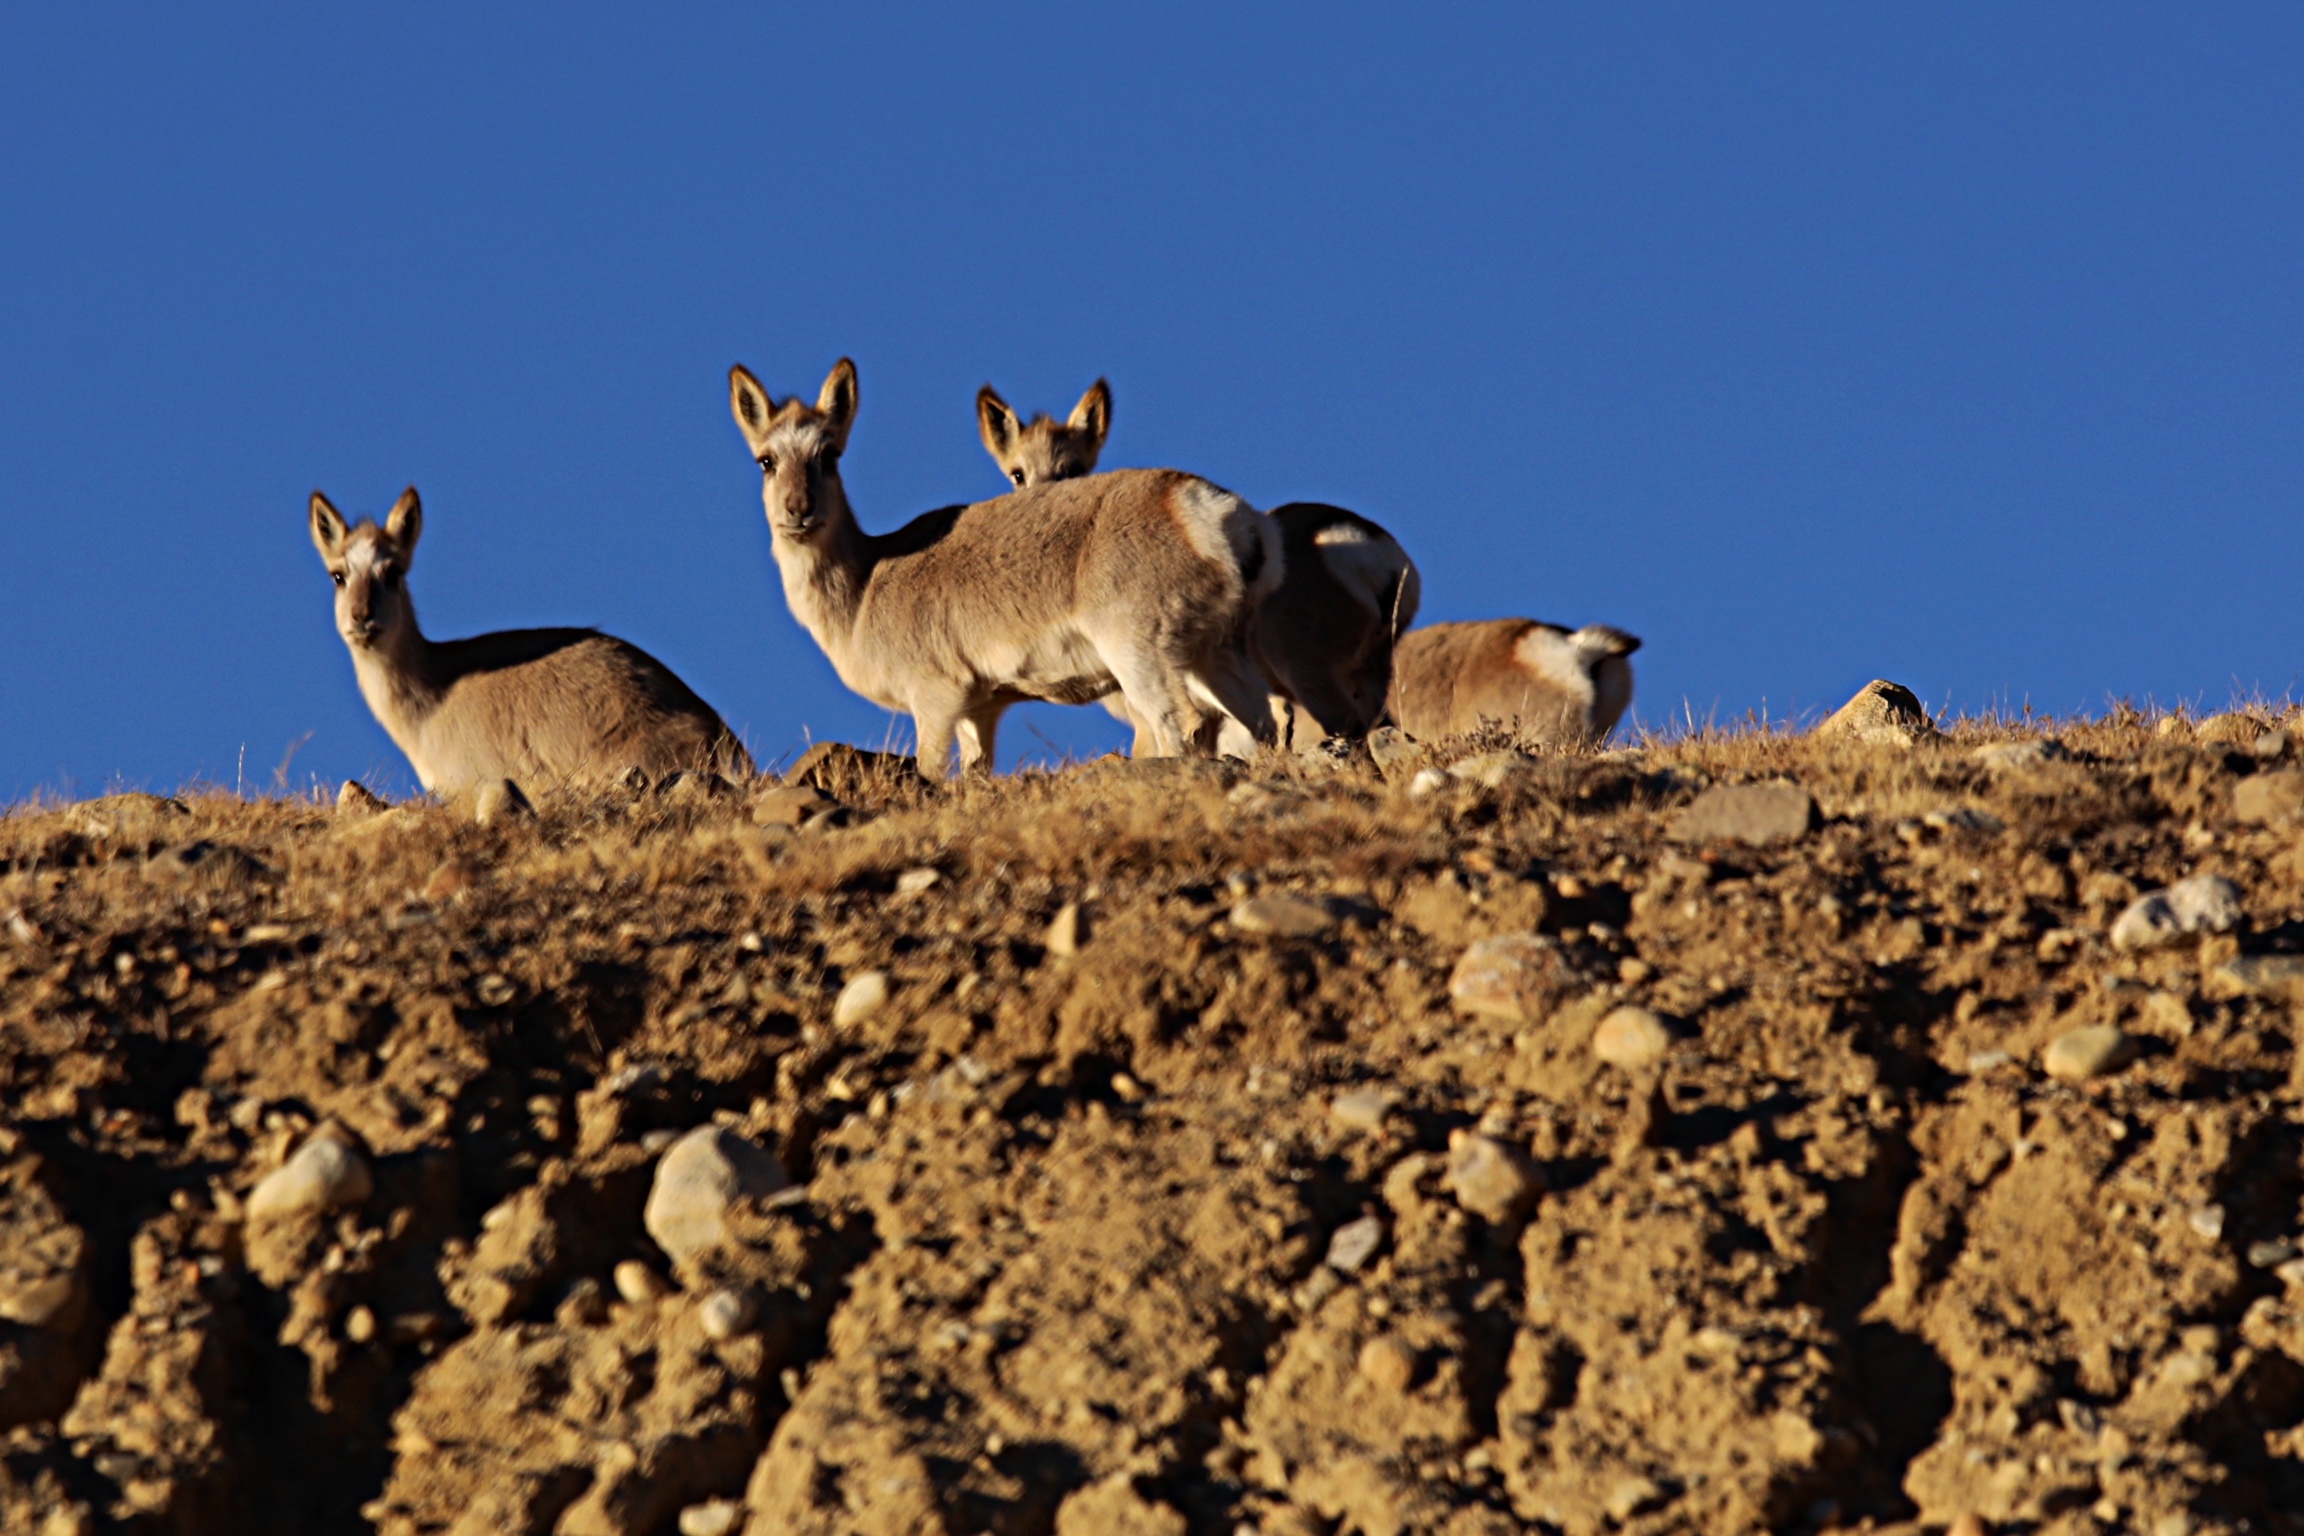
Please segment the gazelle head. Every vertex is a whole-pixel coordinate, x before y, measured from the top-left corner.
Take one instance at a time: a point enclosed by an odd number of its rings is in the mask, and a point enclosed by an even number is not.
[[[1042,414],[1025,424],[988,383],[976,395],[980,430],[985,447],[1014,485],[1022,487],[1087,475],[1094,470],[1109,429],[1112,407],[1109,385],[1100,377],[1081,398],[1066,421],[1059,423]]]
[[[807,543],[832,526],[847,504],[837,468],[859,403],[855,364],[842,357],[826,377],[814,408],[793,396],[778,406],[752,372],[739,365],[730,370],[732,412],[751,452],[763,472],[763,494],[767,520],[775,538]]]
[[[324,495],[315,490],[309,504],[310,533],[336,587],[335,616],[340,634],[354,650],[389,650],[416,627],[405,576],[422,529],[422,511],[415,488],[405,490],[381,527],[368,519],[350,527]]]

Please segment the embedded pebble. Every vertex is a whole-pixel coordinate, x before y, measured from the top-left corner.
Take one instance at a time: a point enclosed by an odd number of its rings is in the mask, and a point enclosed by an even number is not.
[[[765,791],[752,803],[751,818],[756,825],[767,827],[798,827],[814,817],[837,808],[838,802],[820,789],[807,785],[788,784]]]
[[[728,1536],[737,1529],[744,1515],[744,1506],[733,1499],[715,1499],[683,1508],[677,1519],[677,1528],[681,1536]]]
[[[843,987],[834,1005],[832,1021],[836,1028],[848,1028],[871,1016],[887,1003],[891,994],[890,980],[886,972],[877,969],[863,971],[850,979]]]
[[[374,1191],[373,1178],[363,1158],[341,1133],[323,1127],[282,1165],[259,1182],[246,1200],[245,1213],[250,1222],[355,1207],[365,1203]]]
[[[895,892],[900,896],[910,896],[922,894],[935,887],[942,879],[940,871],[929,867],[921,867],[905,871],[895,881]]]
[[[1449,782],[1447,774],[1437,768],[1427,767],[1417,771],[1409,782],[1408,791],[1412,798],[1427,798],[1445,787]]]
[[[1364,742],[1369,754],[1386,778],[1392,778],[1403,767],[1413,761],[1419,750],[1417,744],[1403,732],[1396,728],[1387,726],[1371,731]]]
[[[2080,1082],[2114,1073],[2134,1060],[2137,1044],[2118,1027],[2107,1025],[2079,1027],[2063,1033],[2048,1045],[2043,1054],[2043,1066],[2048,1075],[2061,1081]]]
[[[1335,926],[1337,918],[1327,905],[1307,898],[1284,894],[1253,897],[1237,904],[1230,913],[1233,926],[1243,932],[1295,938],[1317,937]]]
[[[1946,1536],[1990,1536],[1989,1528],[1980,1517],[1972,1513],[1964,1513],[1954,1519],[1946,1529]]]
[[[2000,772],[2035,768],[2050,762],[2068,760],[2074,755],[2058,741],[2051,738],[2028,738],[2022,740],[1994,743],[1978,748],[1970,754],[1972,760],[1991,771]]]
[[[642,1305],[654,1302],[669,1294],[670,1286],[646,1264],[634,1258],[618,1262],[612,1273],[613,1282],[618,1293],[625,1301],[634,1305]]]
[[[1661,1017],[1648,1009],[1632,1006],[1624,1006],[1612,1010],[1595,1029],[1591,1044],[1595,1056],[1603,1062],[1629,1071],[1651,1066],[1662,1059],[1671,1046],[1672,1035]]]
[[[2110,937],[2115,949],[2146,950],[2169,946],[2190,935],[2226,933],[2238,925],[2244,915],[2239,891],[2230,880],[2214,875],[2198,875],[2138,898],[2123,911],[2112,926]]]
[[[1610,1516],[1620,1523],[1662,1501],[1666,1491],[1660,1484],[1647,1477],[1634,1476],[1622,1479],[1613,1484],[1604,1503]]]
[[[712,1292],[698,1306],[699,1325],[706,1336],[717,1341],[724,1341],[747,1331],[755,1320],[756,1306],[750,1292],[723,1288]]]
[[[344,1330],[346,1338],[353,1343],[362,1344],[369,1342],[376,1336],[378,1329],[375,1317],[371,1309],[364,1305],[356,1305],[345,1315]]]
[[[1475,1015],[1525,1021],[1551,1001],[1561,982],[1562,968],[1557,948],[1548,940],[1534,934],[1507,934],[1477,941],[1466,949],[1451,974],[1450,994],[1459,1009]]]
[[[1325,1263],[1336,1271],[1346,1274],[1356,1273],[1381,1247],[1385,1233],[1382,1219],[1373,1215],[1367,1215],[1342,1225],[1332,1235],[1325,1256]]]
[[[1667,828],[1667,836],[1684,843],[1739,842],[1756,847],[1804,838],[1817,822],[1817,808],[1812,794],[1787,782],[1712,786],[1676,814]]]
[[[1459,1206],[1493,1225],[1506,1225],[1523,1216],[1544,1185],[1536,1165],[1519,1149],[1485,1134],[1460,1132],[1452,1136],[1445,1180]]]
[[[1506,750],[1475,755],[1450,764],[1446,772],[1454,779],[1492,789],[1499,788],[1536,761],[1531,755],[1515,750]]]
[[[535,808],[517,782],[507,778],[496,780],[481,787],[474,801],[474,817],[482,826],[535,817]]]
[[[2195,738],[2202,742],[2248,745],[2253,743],[2268,730],[2266,722],[2245,714],[2223,713],[2208,717],[2197,724],[2194,731]]]
[[[1380,1128],[1401,1097],[1397,1091],[1383,1086],[1367,1086],[1338,1093],[1331,1102],[1330,1117],[1338,1125],[1349,1130],[1372,1131]]]
[[[1418,1365],[1417,1352],[1403,1341],[1391,1335],[1379,1335],[1362,1346],[1356,1363],[1359,1374],[1374,1384],[1389,1391],[1404,1391],[1413,1383]]]
[[[1885,679],[1873,680],[1815,729],[1819,738],[1843,738],[1874,745],[1909,746],[1940,734],[1926,710],[1909,688]]]
[[[2233,811],[2236,819],[2254,824],[2267,824],[2304,817],[2304,769],[2286,769],[2275,772],[2260,773],[2241,781],[2233,790]]]
[[[1061,958],[1074,957],[1088,940],[1088,927],[1086,919],[1078,903],[1066,903],[1057,913],[1045,933],[1044,946],[1051,955]]]
[[[341,786],[336,801],[336,812],[340,815],[367,815],[386,809],[385,802],[357,780],[345,780]]]
[[[678,1266],[685,1266],[726,1241],[725,1216],[736,1200],[768,1197],[786,1188],[789,1181],[776,1156],[722,1126],[710,1124],[695,1128],[675,1141],[660,1158],[642,1216],[648,1234]]]

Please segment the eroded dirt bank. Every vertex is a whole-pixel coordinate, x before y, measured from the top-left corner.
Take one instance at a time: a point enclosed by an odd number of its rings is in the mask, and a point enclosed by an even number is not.
[[[2113,722],[1978,759],[1994,732],[1901,750],[1749,735],[1602,757],[1488,758],[1410,789],[1474,745],[1386,765],[1086,767],[937,794],[835,758],[818,771],[836,809],[763,789],[544,805],[541,819],[128,796],[0,818],[0,1528],[11,1532],[1130,1533],[1890,1530],[2304,1532],[2304,1074],[2304,776],[2295,749]],[[2204,874],[2222,887],[2115,928],[2138,897]],[[707,1175],[650,1204],[674,1148]],[[1708,786],[1775,779],[1805,791],[1721,801]]]

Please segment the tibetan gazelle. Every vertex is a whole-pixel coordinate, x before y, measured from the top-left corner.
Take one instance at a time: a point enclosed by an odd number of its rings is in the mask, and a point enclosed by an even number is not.
[[[750,776],[752,761],[715,711],[658,660],[623,640],[582,628],[503,631],[455,641],[432,641],[422,634],[405,579],[423,526],[419,497],[413,487],[404,492],[382,526],[366,519],[351,527],[319,491],[309,503],[310,534],[334,582],[336,625],[351,654],[361,692],[376,718],[408,758],[425,790],[448,798],[507,777],[532,793],[574,783],[607,781],[637,768],[654,778],[677,770],[713,770]]]
[[[1390,702],[1393,721],[1411,737],[1430,741],[1497,723],[1530,741],[1553,745],[1594,745],[1606,738],[1628,707],[1633,694],[1633,671],[1628,658],[1642,644],[1636,637],[1602,624],[1571,631],[1525,618],[1438,624],[1402,636],[1396,649]]]
[[[914,718],[920,772],[943,779],[957,737],[964,769],[991,766],[999,717],[1024,699],[1081,704],[1120,690],[1149,755],[1182,755],[1207,705],[1269,742],[1274,730],[1246,640],[1255,607],[1281,578],[1282,554],[1278,525],[1231,493],[1181,471],[1133,470],[1040,486],[988,503],[933,511],[886,535],[864,533],[849,507],[838,466],[859,406],[856,368],[843,358],[829,374],[813,407],[796,397],[777,403],[749,370],[731,369],[731,412],[763,477],[763,499],[788,605],[853,691]]]
[[[1322,503],[1290,503],[1270,514],[1281,530],[1285,570],[1280,586],[1261,604],[1251,631],[1251,651],[1270,688],[1269,706],[1284,743],[1307,748],[1332,735],[1362,736],[1380,720],[1390,682],[1394,641],[1413,621],[1420,602],[1420,578],[1413,561],[1385,529],[1366,517]],[[1025,487],[1085,474],[1093,468],[1108,433],[1112,410],[1109,386],[1100,378],[1062,425],[1043,415],[1024,425],[989,384],[977,396],[980,431],[987,450],[1016,486]],[[1229,726],[1222,733],[1222,750],[1241,753],[1247,743]]]

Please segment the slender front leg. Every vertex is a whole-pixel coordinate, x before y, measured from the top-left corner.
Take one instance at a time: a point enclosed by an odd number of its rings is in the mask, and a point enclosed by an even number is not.
[[[916,702],[913,711],[917,741],[917,767],[921,775],[932,782],[942,782],[949,778],[951,770],[950,762],[959,716],[957,704],[940,700],[932,704]]]
[[[1006,705],[990,703],[964,715],[958,725],[961,772],[964,776],[979,769],[988,776],[996,771],[996,740],[999,721]]]

